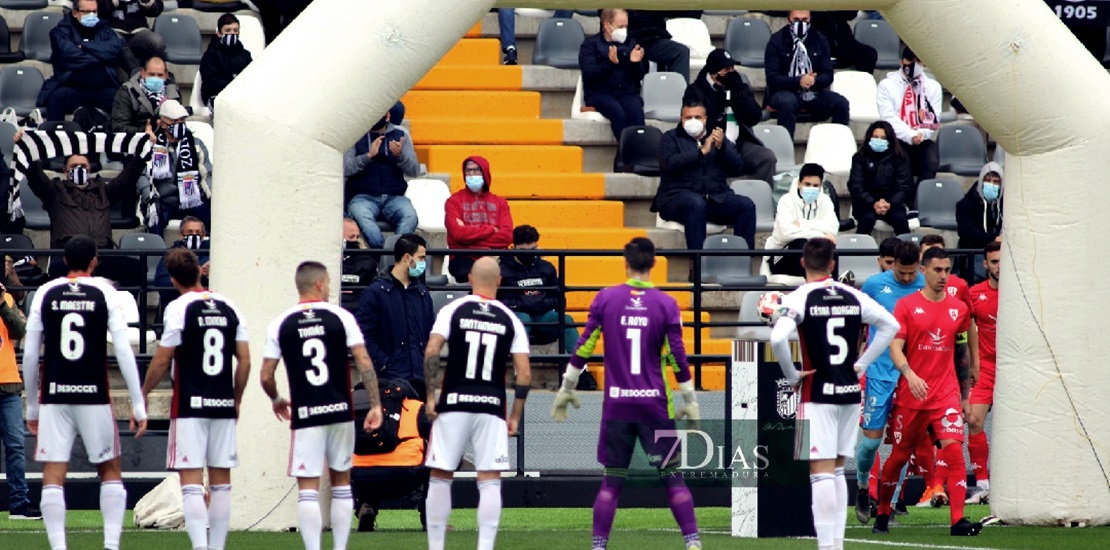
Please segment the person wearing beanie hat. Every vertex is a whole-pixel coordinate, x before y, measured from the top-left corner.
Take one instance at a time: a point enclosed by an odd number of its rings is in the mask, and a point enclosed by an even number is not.
[[[192,216],[201,219],[211,232],[211,182],[212,166],[208,149],[202,141],[196,138],[186,125],[185,120],[189,115],[187,109],[176,100],[166,100],[160,105],[157,123],[147,128],[147,133],[154,146],[154,152],[147,175],[140,181],[141,210],[149,230],[161,236],[169,220]]]

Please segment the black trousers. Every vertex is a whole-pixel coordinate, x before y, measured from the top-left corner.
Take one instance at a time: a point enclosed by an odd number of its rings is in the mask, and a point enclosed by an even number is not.
[[[911,170],[917,181],[935,178],[939,164],[939,152],[935,141],[931,140],[925,140],[917,145],[907,144],[903,141],[901,145],[910,158],[911,164]],[[913,198],[911,202],[915,202],[916,196],[914,193]],[[916,186],[914,191],[916,194]]]
[[[423,466],[414,466],[410,467],[356,467],[351,469],[351,486],[356,503],[355,508],[356,512],[363,504],[367,504],[377,512],[381,502],[403,498],[412,494],[420,514],[421,524],[425,524],[424,496],[426,495],[429,481],[430,469]]]
[[[892,205],[885,215],[877,215],[871,205],[861,205],[853,206],[853,216],[857,222],[856,234],[870,234],[874,229],[876,220],[882,220],[891,225],[896,235],[906,234],[910,232],[905,208],[898,205]]]
[[[773,275],[783,275],[801,277],[805,277],[805,271],[800,260],[800,256],[780,256],[776,259],[772,259],[770,265],[770,270]],[[784,249],[789,250],[802,250],[808,239],[795,239],[788,244]]]
[[[790,135],[794,136],[797,116],[800,112],[804,111],[819,120],[830,118],[832,123],[847,125],[849,121],[849,104],[846,98],[830,90],[822,90],[817,92],[812,100],[803,102],[798,92],[788,91],[781,91],[773,94],[768,105],[776,110],[778,124],[786,129]]]

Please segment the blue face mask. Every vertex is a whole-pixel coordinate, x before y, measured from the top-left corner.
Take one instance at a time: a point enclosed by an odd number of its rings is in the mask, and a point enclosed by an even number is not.
[[[99,16],[95,13],[87,13],[80,18],[80,23],[87,28],[91,28],[95,26],[99,23]]]
[[[481,191],[485,184],[484,177],[480,175],[466,175],[465,180],[466,186],[473,192],[477,193]]]
[[[889,143],[888,140],[880,138],[871,138],[869,141],[869,147],[874,151],[878,153],[882,153],[887,151],[889,147]]]
[[[987,182],[984,182],[982,186],[982,194],[984,199],[988,201],[995,201],[999,198],[1000,192],[1000,185]]]
[[[807,204],[812,204],[816,202],[820,196],[821,190],[820,188],[808,187],[801,187],[800,190],[800,194],[803,200]]]
[[[408,267],[408,272],[409,276],[414,278],[419,277],[425,273],[426,267],[426,261],[422,260],[416,262],[416,267]]]
[[[161,93],[165,87],[165,79],[158,77],[148,76],[143,79],[143,87],[151,93]]]

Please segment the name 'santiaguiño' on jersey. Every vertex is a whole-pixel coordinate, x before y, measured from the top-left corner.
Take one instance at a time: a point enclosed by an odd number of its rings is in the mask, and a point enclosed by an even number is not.
[[[813,305],[808,308],[808,316],[822,317],[839,316],[849,316],[847,315],[857,316],[861,314],[861,310],[859,305],[841,305],[829,306]]]
[[[474,330],[482,332],[487,332],[502,335],[506,334],[507,327],[504,324],[465,318],[459,320],[461,330]]]

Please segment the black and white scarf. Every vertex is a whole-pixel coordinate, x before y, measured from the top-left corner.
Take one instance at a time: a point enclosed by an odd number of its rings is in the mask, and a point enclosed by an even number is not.
[[[23,210],[19,194],[19,183],[25,179],[31,163],[60,156],[65,157],[77,154],[88,156],[103,153],[112,153],[130,156],[138,156],[149,162],[153,149],[148,136],[142,133],[98,133],[51,131],[25,131],[20,141],[16,143],[14,151],[13,184],[8,200],[12,221],[24,216]]]
[[[208,195],[207,187],[203,185],[198,154],[192,133],[187,131],[174,145],[168,142],[166,131],[159,131],[156,135],[157,141],[153,160],[150,167],[151,179],[155,181],[173,178],[176,180],[180,209],[189,209],[203,205],[203,196]],[[169,154],[170,148],[174,148],[174,155]],[[169,162],[175,162],[174,166],[171,170]]]
[[[812,72],[812,61],[809,56],[805,42],[808,32],[804,34],[798,35],[794,25],[790,25],[790,29],[793,40],[793,55],[790,67],[789,77],[801,77]],[[801,95],[802,101],[808,101],[813,100],[816,94],[811,90],[802,90]]]

